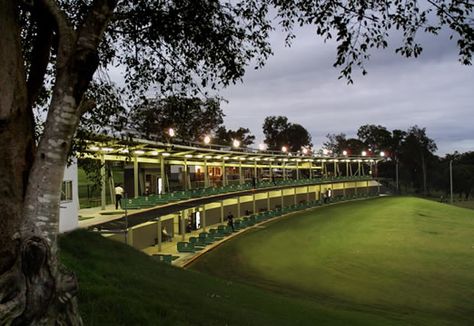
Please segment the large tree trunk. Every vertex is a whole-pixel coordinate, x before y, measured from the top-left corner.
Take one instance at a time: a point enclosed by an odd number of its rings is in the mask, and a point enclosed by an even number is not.
[[[76,31],[54,0],[38,0],[30,10],[44,19],[43,13],[55,24],[46,24],[46,28],[54,26],[58,38],[55,83],[46,123],[37,148],[35,148],[33,118],[31,107],[38,87],[41,86],[45,66],[31,67],[27,84],[20,41],[20,26],[18,20],[18,2],[10,0],[0,0],[0,33],[3,42],[0,46],[0,131],[0,148],[3,158],[0,162],[0,205],[2,212],[0,227],[0,325],[81,325],[82,321],[78,312],[76,299],[77,285],[75,276],[64,269],[58,261],[57,248],[60,191],[67,155],[81,115],[84,111],[83,96],[98,65],[97,49],[116,4],[115,0],[95,0],[81,27]],[[51,44],[42,41],[36,44],[46,43],[40,52],[47,61]],[[50,31],[40,36],[47,39]]]
[[[0,152],[2,156],[0,163],[0,205],[2,213],[0,227],[0,325],[64,324],[71,325],[82,325],[76,303],[77,283],[74,276],[58,265],[56,253],[56,244],[50,241],[52,237],[39,227],[42,222],[50,220],[57,221],[60,187],[68,145],[61,143],[54,144],[48,140],[49,146],[58,147],[64,152],[54,166],[48,167],[55,170],[53,174],[46,172],[42,175],[36,171],[30,172],[34,163],[33,116],[28,100],[27,86],[23,58],[20,45],[20,32],[17,3],[10,0],[0,0],[0,34],[2,38],[0,49],[0,122]],[[31,193],[29,184],[41,182],[55,189],[56,194],[45,193],[42,199],[38,197],[33,200],[27,200],[27,193]],[[41,207],[45,199],[55,203],[40,212],[35,219],[29,219],[27,213],[32,206]],[[66,130],[71,136],[65,138],[70,141],[74,130]],[[58,231],[50,228],[54,240]],[[54,156],[53,148],[46,156]],[[77,125],[77,117],[72,124]]]
[[[2,157],[0,161],[0,205],[1,209],[0,238],[0,324],[9,324],[23,313],[26,305],[25,298],[26,288],[24,275],[21,270],[21,252],[22,240],[19,232],[23,214],[23,202],[33,149],[31,121],[31,112],[28,111],[25,73],[22,58],[15,1],[0,0],[0,33],[3,41],[0,47],[0,150]]]

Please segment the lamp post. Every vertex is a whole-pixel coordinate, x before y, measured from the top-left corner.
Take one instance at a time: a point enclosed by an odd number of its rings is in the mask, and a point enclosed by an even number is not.
[[[450,160],[449,164],[450,178],[450,203],[453,204],[453,179],[452,166],[453,160]]]
[[[396,177],[396,186],[397,194],[399,194],[399,161],[397,156],[396,161],[396,171],[395,169]]]

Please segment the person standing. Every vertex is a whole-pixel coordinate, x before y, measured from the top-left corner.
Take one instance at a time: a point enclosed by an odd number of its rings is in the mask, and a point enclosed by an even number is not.
[[[235,231],[234,228],[234,220],[233,222],[234,217],[230,211],[227,217],[228,225],[229,226],[231,227],[233,232]]]
[[[122,208],[121,200],[123,196],[124,192],[124,190],[121,184],[117,184],[117,185],[115,188],[115,209],[117,210],[120,204],[120,208]]]

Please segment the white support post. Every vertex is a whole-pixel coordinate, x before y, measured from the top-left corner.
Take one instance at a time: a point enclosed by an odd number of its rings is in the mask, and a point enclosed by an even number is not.
[[[189,189],[188,184],[188,169],[187,160],[188,159],[184,158],[184,177],[183,175],[184,181],[184,190],[187,191]]]
[[[105,158],[103,154],[101,154],[100,157],[101,167],[100,167],[101,187],[101,210],[105,210],[106,208],[106,179],[105,162]]]
[[[240,218],[241,216],[241,198],[239,195],[237,198],[237,218]]]
[[[220,213],[220,223],[223,223],[224,221],[224,200],[221,200]]]
[[[253,201],[253,214],[254,214],[258,213],[256,211],[256,206],[255,191],[252,195]]]
[[[257,162],[255,159],[254,164],[254,174],[255,182],[258,183],[258,179],[257,166]]]
[[[202,219],[203,231],[206,232],[206,226],[207,228],[206,221],[206,209],[204,204],[202,207]]]
[[[133,247],[133,228],[128,228],[127,231],[127,244],[132,247]]]
[[[204,162],[204,186],[205,188],[209,187],[209,179],[208,170],[207,159],[205,159]]]
[[[166,193],[166,189],[165,184],[166,186],[166,179],[165,181],[166,176],[165,171],[165,160],[163,156],[161,156],[160,159],[160,166],[161,184],[161,192],[162,194]]]
[[[158,218],[157,223],[157,236],[158,252],[161,252],[162,250],[162,227],[161,218]]]
[[[223,179],[223,186],[226,186],[227,184],[227,176],[226,167],[225,160],[223,160],[222,163],[223,175],[222,173]]]
[[[285,208],[284,207],[284,193],[283,189],[279,190],[281,191],[281,209]]]
[[[243,176],[242,173],[242,161],[239,161],[239,183],[241,186],[244,182]]]
[[[138,198],[139,196],[139,185],[138,166],[138,158],[139,157],[135,156],[133,158],[134,177],[134,198]]]
[[[271,209],[270,193],[270,191],[268,191],[267,194],[267,211],[270,211]]]

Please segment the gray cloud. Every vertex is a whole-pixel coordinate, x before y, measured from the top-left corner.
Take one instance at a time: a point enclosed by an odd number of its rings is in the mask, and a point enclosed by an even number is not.
[[[455,45],[444,34],[439,37],[423,36],[424,53],[417,59],[404,59],[390,51],[376,51],[367,65],[369,74],[363,78],[356,70],[354,74],[355,84],[347,86],[345,80],[338,80],[339,70],[332,67],[335,57],[335,45],[330,43],[325,44],[318,40],[309,29],[303,29],[290,49],[283,47],[281,34],[274,36],[274,54],[263,69],[248,71],[243,83],[228,88],[220,94],[231,102],[222,106],[226,115],[225,123],[229,128],[248,127],[256,135],[259,142],[263,140],[261,129],[264,118],[270,115],[285,115],[292,122],[300,123],[312,133],[314,146],[320,147],[327,133],[345,133],[349,136],[354,136],[358,127],[366,123],[381,124],[390,129],[406,129],[415,124],[427,128],[428,135],[437,141],[440,155],[457,150],[474,150],[474,134],[471,127],[474,98],[474,71],[472,66],[462,66],[457,61]]]

